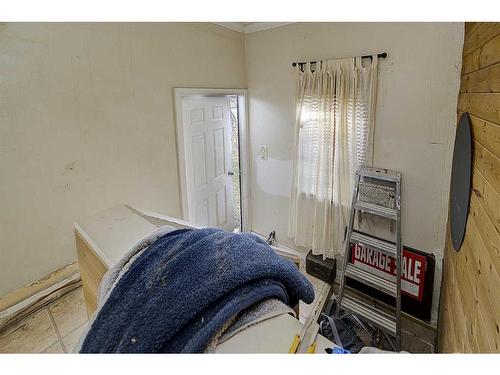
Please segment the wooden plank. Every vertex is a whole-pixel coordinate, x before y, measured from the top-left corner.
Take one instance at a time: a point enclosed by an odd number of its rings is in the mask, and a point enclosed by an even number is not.
[[[75,238],[77,250],[78,260],[80,267],[81,278],[87,311],[89,318],[94,313],[97,307],[97,300],[98,288],[101,280],[108,268],[94,252],[90,246],[81,238],[79,234],[75,232]]]
[[[469,339],[468,334],[467,328],[467,324],[465,320],[464,306],[461,302],[460,291],[459,293],[460,286],[456,282],[456,276],[453,281],[455,281],[451,289],[451,297],[450,299],[452,303],[450,306],[454,313],[454,316],[452,322],[458,341],[458,346],[455,348],[460,352],[466,353],[471,351],[474,344],[474,341]]]
[[[447,260],[450,260],[450,266],[448,270],[448,285],[450,314],[448,326],[454,331],[455,339],[454,346],[449,350],[452,352],[471,352],[473,348],[477,348],[475,341],[469,337],[467,326],[467,322],[465,320],[465,313],[460,290],[461,287],[460,282],[462,280],[456,277],[464,260],[463,254],[457,253],[449,245],[446,250],[447,252]]]
[[[445,251],[445,266],[446,288],[444,292],[446,297],[445,302],[446,309],[448,313],[444,319],[444,326],[441,331],[443,335],[448,338],[448,344],[443,348],[443,352],[451,353],[460,351],[459,346],[460,342],[456,333],[454,314],[455,315],[452,291],[457,288],[455,273],[455,263],[454,250],[452,250],[450,245],[451,241],[448,229]]]
[[[480,232],[474,220],[475,217],[482,222],[488,220],[476,197],[474,196],[467,228],[467,233],[463,246],[458,253],[450,248],[449,232],[447,236],[445,255],[445,263],[443,307],[443,326],[440,331],[443,343],[442,352],[497,352],[498,338],[496,334],[497,314],[492,307],[491,296],[495,296],[489,289],[482,286],[481,274],[480,263],[475,254],[480,252],[483,266],[489,267],[491,254],[484,254],[492,249],[488,249],[480,237]],[[491,224],[485,228],[492,232]],[[483,244],[479,252],[477,244]],[[496,285],[494,281],[488,281],[492,285]],[[461,275],[457,279],[455,275]],[[495,270],[492,264],[491,269]]]
[[[483,352],[499,352],[500,330],[499,324],[500,312],[500,216],[500,23],[466,23],[465,30],[461,85],[457,106],[458,118],[464,111],[470,114],[473,147],[472,191],[470,195],[470,207],[465,237],[460,252],[455,252],[452,248],[448,229],[445,241],[443,285],[443,294],[441,310],[443,314],[440,336],[444,352],[464,351]]]
[[[489,67],[475,71],[471,73],[467,74],[462,77],[461,82],[460,92],[483,93],[489,93],[500,92],[500,63]]]
[[[474,352],[492,352],[492,345],[486,337],[485,319],[483,316],[485,312],[482,298],[479,297],[478,292],[479,278],[478,276],[480,271],[474,254],[476,250],[471,244],[471,238],[477,240],[477,232],[472,218],[468,219],[466,235],[462,248],[459,253],[463,251],[466,262],[466,266],[462,269],[457,268],[457,274],[462,275],[458,281],[460,288],[462,297],[462,304],[468,307],[464,307],[464,311],[468,312],[466,318],[467,322],[470,327],[470,339],[474,340],[475,344]]]
[[[79,272],[56,284],[52,287],[44,290],[26,299],[12,307],[3,311],[0,317],[0,332],[16,327],[20,321],[24,320],[35,312],[48,305],[70,292],[81,287],[80,273]]]
[[[482,285],[485,281],[480,279],[485,272],[481,267],[489,269],[489,258],[472,215],[468,221],[466,238],[459,252],[452,250],[449,245],[446,246],[445,255],[444,294],[443,298],[444,308],[443,327],[440,331],[443,341],[442,352],[495,352],[498,339],[496,331],[498,312],[492,307],[491,296],[497,296]],[[490,285],[496,285],[499,281],[489,280]],[[476,254],[482,254],[479,259]],[[480,249],[478,244],[483,244]],[[449,244],[449,236],[446,243]],[[461,275],[457,279],[456,275]]]
[[[453,313],[450,306],[452,305],[451,297],[449,295],[449,291],[451,287],[447,287],[443,291],[444,295],[443,302],[444,307],[443,308],[443,321],[441,330],[442,343],[442,347],[440,348],[440,352],[445,353],[452,353],[457,351],[456,343],[458,342],[452,324],[453,317],[452,316]]]
[[[1,298],[0,299],[0,311],[3,311],[32,296],[60,282],[65,279],[75,275],[79,270],[77,262],[73,262],[43,277],[39,280],[9,293]]]
[[[497,269],[500,265],[500,237],[489,220],[474,192],[471,196],[471,207],[464,244],[458,253],[450,248],[450,241],[448,232],[446,241],[445,254],[444,295],[443,299],[444,307],[443,327],[440,331],[443,342],[443,352],[499,352],[498,321],[500,314],[498,305],[499,301],[496,291],[500,288]]]
[[[496,22],[485,22],[480,25],[473,31],[471,33],[464,41],[463,56],[467,56],[475,50],[479,48],[487,42],[496,36],[500,34],[500,23]]]
[[[500,93],[462,93],[459,95],[458,106],[458,110],[469,113],[488,121],[492,122],[496,124],[500,124]]]
[[[457,108],[457,121],[463,112],[467,112],[467,98],[465,93],[460,93],[458,97]]]
[[[448,353],[452,351],[453,347],[453,331],[449,326],[450,319],[449,318],[449,308],[450,304],[449,299],[449,289],[450,291],[449,282],[450,276],[453,271],[451,262],[453,261],[447,256],[448,251],[449,227],[449,222],[447,222],[445,237],[445,245],[442,266],[442,282],[439,305],[438,318],[438,353]]]
[[[500,258],[499,248],[500,244],[500,238],[497,233],[493,230],[484,212],[481,208],[474,194],[472,194],[471,205],[471,213],[469,219],[473,228],[467,232],[466,239],[467,245],[473,247],[473,255],[479,254],[476,260],[478,272],[475,275],[477,280],[475,286],[478,298],[478,307],[480,310],[485,329],[484,335],[487,336],[492,348],[495,352],[499,352],[499,325],[500,311],[497,286],[499,282],[497,270]]]
[[[458,344],[459,342],[456,336],[455,331],[452,324],[453,318],[453,311],[451,310],[452,300],[450,295],[445,301],[447,308],[447,312],[444,319],[446,323],[443,328],[444,334],[442,353],[453,353],[458,352]]]
[[[475,219],[472,216],[468,222],[468,227],[467,234],[465,239],[466,247],[470,248],[469,254],[469,258],[471,262],[470,271],[475,279],[475,292],[477,300],[476,309],[476,314],[480,316],[483,326],[483,331],[479,333],[482,337],[480,343],[484,345],[483,338],[488,340],[489,351],[498,351],[500,347],[500,300],[497,293],[500,289],[500,279],[493,265],[488,251],[485,244],[480,235]],[[486,345],[481,351],[488,350]],[[470,301],[464,300],[464,304]]]
[[[438,323],[437,348],[437,353],[447,353],[451,345],[449,338],[449,333],[453,331],[448,328],[448,321],[449,309],[447,279],[448,270],[448,266],[446,263],[446,259],[444,259],[442,269],[442,280],[441,291],[439,299]]]
[[[491,40],[475,51],[467,56],[463,59],[462,68],[462,75],[493,65],[500,62],[500,35]]]
[[[489,219],[474,191],[471,195],[470,203],[469,216],[472,217],[476,224],[477,229],[485,245],[485,247],[488,252],[492,267],[494,267],[497,273],[500,274],[500,235],[495,228]]]
[[[497,189],[500,189],[500,160],[496,157],[490,152],[480,145],[478,142],[474,141],[473,144],[473,163],[497,193],[500,193]]]
[[[477,335],[476,327],[473,323],[475,314],[477,314],[477,299],[474,294],[473,281],[471,281],[469,272],[470,272],[471,265],[470,251],[464,242],[459,252],[455,252],[456,263],[455,274],[460,275],[460,279],[456,279],[456,283],[458,292],[454,299],[455,309],[457,304],[458,305],[462,306],[463,315],[462,317],[465,330],[463,334],[466,340],[469,344],[469,348],[468,352],[479,352],[479,345],[475,339],[476,333]]]
[[[465,23],[465,38],[466,38],[482,23],[480,22],[469,22]]]
[[[495,230],[500,234],[500,196],[486,180],[476,166],[473,166],[472,173],[472,188],[482,207],[486,213],[489,219],[493,225]]]
[[[471,130],[473,139],[490,152],[496,157],[500,159],[500,126],[488,121],[482,119],[473,115],[469,115],[471,126]]]
[[[462,70],[461,74],[462,76],[471,72],[481,69],[481,65],[480,64],[481,58],[482,48],[480,48],[469,55],[463,58],[462,63]]]
[[[500,280],[491,264],[489,254],[479,233],[475,220],[472,216],[467,223],[467,233],[465,237],[463,249],[468,259],[468,264],[467,268],[460,271],[465,273],[461,279],[465,280],[468,279],[470,283],[461,287],[461,292],[469,289],[469,293],[463,300],[464,305],[475,306],[474,314],[468,317],[474,327],[475,331],[474,335],[477,341],[479,351],[484,352],[491,352],[495,350],[499,337],[496,331],[497,321],[495,311],[500,312],[497,307],[495,288],[500,285]]]
[[[445,273],[446,277],[445,281],[445,287],[443,291],[444,295],[443,301],[444,305],[443,311],[445,315],[443,318],[443,325],[439,332],[443,337],[443,346],[442,351],[445,353],[457,352],[457,348],[456,344],[458,341],[456,338],[455,329],[451,315],[453,301],[451,296],[455,280],[454,271],[454,265],[451,256],[445,256]]]

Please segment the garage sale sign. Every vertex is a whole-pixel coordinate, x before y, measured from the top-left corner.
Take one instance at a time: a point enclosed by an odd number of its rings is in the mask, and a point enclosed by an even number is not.
[[[424,292],[425,282],[425,273],[427,269],[427,258],[423,255],[411,251],[403,247],[402,274],[401,288],[403,293],[416,300],[422,301]],[[353,244],[351,251],[351,261],[355,266],[378,276],[395,282],[396,278],[396,259],[374,249],[361,245]]]
[[[431,316],[433,290],[435,266],[435,259],[434,255],[403,245],[402,274],[401,286],[402,290],[402,311],[424,321],[430,322]],[[369,248],[365,246],[352,244],[349,261],[357,267],[388,280],[395,281],[396,277],[396,260],[392,257],[386,255],[374,249]],[[347,278],[346,283],[349,286],[372,297],[391,305],[395,303],[394,297],[388,295],[356,280]]]

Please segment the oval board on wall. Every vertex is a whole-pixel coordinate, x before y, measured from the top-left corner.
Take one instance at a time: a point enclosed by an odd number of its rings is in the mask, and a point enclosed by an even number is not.
[[[467,113],[463,113],[460,118],[456,133],[454,148],[450,190],[450,222],[452,243],[454,250],[459,251],[464,239],[469,209],[469,199],[471,183],[471,170],[472,144],[469,117]]]

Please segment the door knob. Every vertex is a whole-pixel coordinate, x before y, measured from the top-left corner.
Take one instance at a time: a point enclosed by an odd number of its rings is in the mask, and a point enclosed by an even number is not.
[[[233,171],[229,171],[226,173],[230,176],[233,176],[234,174],[234,172]]]

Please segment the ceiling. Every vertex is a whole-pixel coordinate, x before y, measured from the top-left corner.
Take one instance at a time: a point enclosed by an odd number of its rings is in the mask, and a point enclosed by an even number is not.
[[[250,33],[268,29],[278,27],[289,24],[289,22],[214,22],[214,23],[241,33]]]

